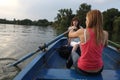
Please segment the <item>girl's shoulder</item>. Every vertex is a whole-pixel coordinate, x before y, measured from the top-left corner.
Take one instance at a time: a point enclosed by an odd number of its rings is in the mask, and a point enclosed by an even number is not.
[[[84,30],[86,29],[83,28],[81,28],[77,30],[77,32],[79,35],[83,35],[84,34]]]
[[[84,32],[85,28],[81,28],[77,31],[81,32]]]
[[[105,36],[108,36],[108,32],[104,30],[103,32]]]

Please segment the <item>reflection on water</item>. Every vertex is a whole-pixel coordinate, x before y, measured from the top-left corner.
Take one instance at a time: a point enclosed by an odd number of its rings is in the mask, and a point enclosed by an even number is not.
[[[55,37],[55,33],[51,27],[43,28],[45,27],[32,26],[28,26],[14,25],[10,25],[0,24],[0,52],[1,57],[6,57],[10,56],[18,58],[23,54],[26,54],[24,53],[29,52],[34,50],[39,46],[40,46],[41,43],[49,42],[51,40]]]
[[[27,54],[33,52],[42,44],[50,41],[54,39],[56,35],[56,33],[53,29],[53,28],[49,26],[47,27],[31,26],[16,25],[0,24],[0,58],[13,58],[18,59]],[[21,64],[21,67],[23,67],[26,63],[30,61],[30,60],[27,61]]]

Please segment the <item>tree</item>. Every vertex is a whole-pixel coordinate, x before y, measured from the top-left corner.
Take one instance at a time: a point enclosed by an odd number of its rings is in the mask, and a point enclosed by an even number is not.
[[[21,25],[31,25],[32,23],[33,22],[29,19],[23,19],[25,20],[21,20]]]
[[[113,31],[112,40],[116,42],[119,42],[120,44],[120,37],[118,37],[120,33],[120,17],[116,17],[113,23],[114,27],[113,26]]]
[[[120,11],[119,13],[118,9],[112,8],[111,9],[107,9],[109,10],[103,12],[103,19],[104,23],[103,28],[107,30],[109,33],[109,39],[112,40],[113,28],[114,24],[113,26],[113,23],[116,17],[120,16]]]
[[[91,5],[89,5],[85,3],[84,3],[80,5],[78,10],[76,12],[78,13],[76,14],[78,18],[79,17],[81,25],[81,26],[85,27],[85,23],[86,17],[87,12],[91,10]]]
[[[33,21],[29,19],[17,20],[15,18],[12,20],[0,19],[0,23],[7,24],[12,24],[25,25],[32,25],[43,26],[47,26],[52,24],[52,22],[50,22],[46,19],[41,19],[37,21]]]
[[[58,28],[62,28],[61,27],[66,29],[66,27],[67,29],[70,24],[72,17],[73,19],[72,10],[70,9],[61,9],[57,11],[60,13],[57,14],[57,18],[56,16],[55,19],[54,26]]]
[[[16,24],[16,19],[14,17],[13,22],[13,24]]]
[[[48,26],[49,25],[49,21],[46,19],[41,19],[37,21],[36,24],[36,25],[41,26]]]

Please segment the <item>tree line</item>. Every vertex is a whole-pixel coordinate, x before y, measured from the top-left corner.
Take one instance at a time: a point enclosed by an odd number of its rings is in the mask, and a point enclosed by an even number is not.
[[[73,12],[70,7],[70,9],[62,9],[58,10],[58,13],[56,17],[55,16],[55,21],[53,22],[53,26],[58,29],[62,28],[67,29],[70,25],[72,18],[75,16],[79,18],[81,24],[79,24],[85,28],[86,13],[91,10],[91,5],[86,3],[81,3],[79,7],[77,11],[76,9],[76,14],[73,14]],[[109,40],[111,40],[115,42],[120,44],[120,36],[119,38],[120,30],[120,12],[119,10],[114,8],[109,8],[111,9],[107,9],[107,10],[102,12],[103,16],[103,23],[104,21],[103,25],[103,29],[107,30],[109,34]]]
[[[30,25],[43,26],[47,26],[52,24],[52,22],[50,22],[46,19],[40,19],[36,21],[33,21],[29,19],[17,20],[15,18],[12,20],[0,19],[0,23],[7,24],[12,24],[25,25]]]

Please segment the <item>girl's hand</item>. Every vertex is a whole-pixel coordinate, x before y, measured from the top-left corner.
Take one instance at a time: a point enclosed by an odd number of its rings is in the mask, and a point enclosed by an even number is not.
[[[68,28],[68,30],[72,30],[77,29],[77,27],[73,26],[72,26]]]
[[[74,27],[69,27],[68,29],[69,31],[74,29]]]

